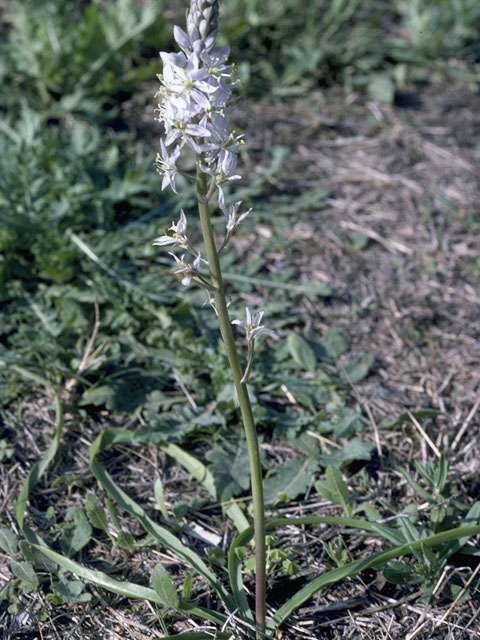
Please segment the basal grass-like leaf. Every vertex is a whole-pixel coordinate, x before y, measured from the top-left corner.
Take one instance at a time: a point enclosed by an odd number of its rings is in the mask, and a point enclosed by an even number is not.
[[[235,605],[231,595],[225,589],[199,556],[189,548],[182,544],[178,538],[169,531],[152,520],[146,513],[143,508],[125,493],[114,481],[98,460],[98,454],[108,446],[117,443],[133,443],[135,439],[133,434],[123,429],[108,429],[98,436],[92,445],[90,455],[90,463],[92,471],[99,482],[120,508],[125,510],[138,520],[144,529],[162,544],[185,561],[207,581],[230,610],[234,609]]]
[[[132,598],[144,599],[162,605],[156,590],[133,583],[114,579],[103,572],[91,569],[51,549],[42,538],[25,524],[26,507],[30,494],[53,460],[58,451],[63,431],[63,406],[60,396],[56,393],[56,426],[54,436],[43,458],[36,463],[29,472],[20,492],[15,511],[16,520],[30,548],[46,557],[64,570],[117,594]],[[151,528],[167,544],[171,542],[174,548],[190,560],[191,565],[203,575],[214,589],[218,585],[216,590],[227,606],[233,606],[233,600],[198,557],[167,531],[160,528],[145,515],[147,530]],[[227,619],[225,615],[188,603],[181,603],[184,610],[220,625],[224,624]],[[95,459],[104,435],[107,443],[118,440],[131,440],[131,433],[121,430],[113,430],[113,433],[104,432],[93,444],[92,466],[95,466]],[[35,579],[32,574],[33,567],[29,561],[18,563],[21,580],[25,577],[27,588],[34,587]],[[143,510],[119,490],[119,495],[123,500],[127,511],[129,507],[133,511],[132,515],[144,515]],[[108,474],[103,474],[101,466],[97,464],[96,469],[99,478],[109,478]]]
[[[390,561],[419,550],[423,547],[439,547],[446,542],[458,539],[465,536],[471,537],[480,534],[480,526],[475,526],[461,527],[398,546],[392,549],[374,554],[362,559],[354,561],[343,567],[329,571],[301,589],[283,605],[279,608],[267,626],[270,630],[274,630],[284,622],[291,613],[318,591],[328,585],[353,576],[369,568],[383,565]]]
[[[185,468],[196,480],[200,482],[215,500],[218,500],[217,490],[214,477],[210,470],[204,464],[177,445],[172,443],[163,443],[161,446],[163,450]],[[249,522],[237,503],[233,502],[232,503],[222,504],[222,509],[226,516],[230,518],[239,532],[243,531],[249,527]]]

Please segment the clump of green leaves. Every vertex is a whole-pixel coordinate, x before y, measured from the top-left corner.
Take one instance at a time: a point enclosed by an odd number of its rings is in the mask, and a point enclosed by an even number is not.
[[[363,88],[380,101],[392,103],[396,88],[404,88],[408,79],[431,77],[431,71],[475,77],[474,61],[478,59],[479,7],[476,0],[404,0],[372,2],[368,0],[315,0],[299,11],[297,0],[282,1],[237,0],[228,4],[226,30],[229,42],[234,43],[234,52],[247,92],[261,96],[266,85],[273,96],[281,97],[298,95],[321,85],[343,83],[349,88]],[[463,64],[464,70],[457,69],[459,59]]]
[[[292,576],[298,574],[301,570],[296,551],[291,548],[275,548],[274,546],[278,539],[275,535],[266,535],[266,567],[267,573],[270,577],[277,576]],[[247,552],[247,548],[243,547],[236,548],[237,555],[243,560],[246,571],[252,574],[255,572],[255,557]]]
[[[347,516],[351,517],[363,511],[371,521],[379,534],[398,544],[420,543],[418,547],[412,549],[413,560],[406,559],[395,559],[388,562],[382,567],[382,573],[389,582],[399,585],[418,585],[423,592],[421,598],[426,601],[430,600],[434,594],[440,578],[451,558],[463,547],[463,553],[468,553],[467,540],[460,538],[443,543],[436,552],[421,544],[422,539],[444,532],[460,524],[467,526],[478,522],[480,515],[480,501],[468,508],[459,499],[451,499],[449,477],[449,460],[443,455],[437,459],[429,460],[425,466],[415,461],[415,468],[426,486],[422,486],[405,468],[400,470],[408,484],[413,490],[417,499],[430,506],[427,510],[418,507],[416,503],[412,503],[401,513],[388,517],[388,525],[384,523],[379,512],[373,505],[366,503],[357,503],[351,498],[347,485],[338,469],[331,466],[327,467],[325,480],[316,482],[315,488],[329,501],[342,507]],[[348,550],[342,537],[335,543],[324,544],[325,551],[338,568],[344,566],[349,562]],[[453,575],[450,581],[444,586],[443,596],[453,599],[460,593],[462,583],[459,579],[460,575]],[[472,548],[471,553],[478,552]]]
[[[143,221],[135,222],[152,210],[151,192],[156,181],[148,161],[134,168],[138,142],[128,127],[120,106],[137,92],[138,82],[149,74],[154,77],[154,66],[135,64],[151,50],[153,36],[158,37],[159,4],[149,3],[143,8],[131,1],[66,5],[48,0],[21,2],[13,0],[0,18],[0,25],[4,38],[0,46],[3,61],[0,72],[5,89],[0,99],[0,267],[0,358],[40,371],[57,384],[74,377],[92,327],[94,299],[100,303],[102,323],[109,322],[109,315],[117,318],[117,331],[140,318],[119,300],[125,289],[139,291],[139,280],[151,278],[145,270],[133,269],[125,241],[115,236],[120,224],[131,223],[128,233],[141,241],[152,234],[151,214]],[[0,401],[7,402],[22,389],[17,376],[3,366],[0,378]],[[110,342],[97,362],[108,366]],[[73,241],[76,233],[84,238],[84,252]]]

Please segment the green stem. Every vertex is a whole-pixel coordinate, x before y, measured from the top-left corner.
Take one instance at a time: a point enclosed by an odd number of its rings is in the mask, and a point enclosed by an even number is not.
[[[249,395],[246,383],[242,383],[242,372],[235,344],[230,318],[228,313],[224,287],[220,264],[212,227],[208,200],[209,194],[206,174],[202,172],[197,164],[197,193],[199,214],[212,283],[215,288],[216,310],[221,333],[225,346],[233,377],[241,412],[246,437],[250,466],[254,519],[254,531],[256,566],[255,615],[257,628],[262,633],[265,629],[265,594],[266,574],[265,523],[262,475],[258,442]]]

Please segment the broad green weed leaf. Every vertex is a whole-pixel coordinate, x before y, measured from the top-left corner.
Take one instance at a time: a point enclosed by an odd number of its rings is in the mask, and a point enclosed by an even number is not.
[[[382,573],[386,580],[392,584],[401,585],[417,584],[421,579],[418,574],[416,574],[412,565],[400,560],[392,560],[382,569]]]
[[[301,336],[297,334],[290,334],[287,340],[289,349],[292,357],[297,364],[304,370],[313,372],[316,370],[317,360],[314,351],[307,341]]]
[[[333,434],[334,433],[337,438],[347,438],[352,437],[364,429],[364,420],[359,412],[349,407],[339,407],[337,414],[331,421]]]
[[[192,420],[185,420],[172,413],[162,412],[154,412],[147,410],[144,415],[147,423],[138,429],[138,434],[144,441],[148,441],[160,444],[164,442],[177,442],[181,440],[196,428],[196,423]]]
[[[236,443],[224,442],[222,447],[216,448],[207,455],[207,458],[210,462],[209,468],[214,477],[217,495],[221,501],[225,501],[249,489],[250,485],[250,480],[249,475],[246,471],[249,467],[248,455],[246,445],[242,440]]]
[[[17,552],[18,546],[18,540],[16,535],[9,529],[1,528],[0,531],[0,547],[7,555],[13,556]]]
[[[74,521],[64,527],[60,540],[60,547],[65,554],[70,557],[79,551],[89,543],[92,533],[92,528],[87,519],[82,509],[78,507],[72,507],[67,510],[66,515],[67,521]]]
[[[80,580],[65,580],[57,581],[52,584],[52,590],[54,594],[66,601],[78,603],[85,603],[90,601],[92,597],[90,593],[84,592],[85,586]]]
[[[359,437],[355,437],[347,442],[341,449],[336,450],[329,454],[322,454],[319,459],[320,463],[325,466],[332,465],[338,468],[358,460],[369,460],[371,456],[371,452],[373,448],[373,444],[362,441]]]
[[[312,477],[318,468],[318,464],[315,460],[307,458],[300,458],[298,459],[290,460],[275,468],[267,475],[264,481],[264,496],[266,504],[274,504],[278,499],[280,494],[284,494],[288,499],[294,499],[301,494],[305,493],[312,481]]]
[[[31,563],[34,568],[43,571],[48,571],[55,574],[58,570],[58,565],[48,557],[37,550],[30,544],[24,540],[19,542],[19,547],[24,559],[28,562]]]
[[[331,328],[326,331],[321,341],[321,343],[328,356],[334,360],[336,360],[347,351],[348,347],[347,343],[341,332],[337,329]]]
[[[174,608],[174,609],[178,608],[179,600],[176,590],[165,568],[161,564],[157,564],[153,569],[151,583],[152,581],[152,586],[160,598],[165,607]]]
[[[91,523],[94,527],[106,532],[108,531],[108,525],[107,518],[105,510],[100,503],[94,494],[90,493],[86,497],[86,504],[85,504],[87,516]]]
[[[361,508],[365,514],[368,519],[368,520],[372,521],[381,520],[382,518],[381,514],[377,508],[373,505],[369,503],[365,503],[361,505]]]
[[[122,526],[120,520],[120,519],[116,511],[115,506],[110,500],[106,499],[105,502],[106,507],[110,517],[115,526],[118,530],[122,530]]]
[[[395,91],[395,85],[390,75],[386,73],[376,73],[378,74],[373,74],[368,84],[368,92],[373,98],[385,104],[391,105],[393,102]]]
[[[341,473],[337,468],[330,464],[326,470],[326,477],[325,481],[318,481],[315,485],[315,487],[320,494],[328,500],[343,507],[347,516],[350,517],[352,514],[354,503],[349,499],[348,488],[343,478]]]
[[[119,367],[114,376],[111,376],[107,383],[97,387],[93,387],[84,392],[80,404],[83,406],[91,404],[95,406],[105,405],[108,410],[120,412],[130,412],[135,410],[138,406],[144,402],[148,394],[158,383],[158,379],[150,373],[134,369],[129,369],[123,370]]]
[[[329,398],[329,395],[321,381],[316,380],[312,381],[299,378],[284,378],[282,382],[287,387],[288,391],[292,394],[296,401],[307,409],[313,414],[316,412],[316,407],[317,403],[328,402]]]
[[[84,392],[80,401],[80,406],[90,405],[99,406],[104,405],[108,408],[114,406],[116,393],[115,390],[112,386],[104,385],[88,389]]]
[[[382,424],[382,428],[388,429],[393,428],[397,426],[406,422],[412,423],[411,415],[421,423],[425,420],[429,418],[434,418],[442,414],[442,412],[434,409],[424,408],[409,412],[405,412],[399,415],[393,422],[389,422]]]
[[[341,376],[348,382],[355,383],[359,382],[367,376],[374,363],[374,356],[369,352],[353,358],[342,367]]]
[[[128,532],[122,530],[118,532],[117,541],[118,546],[130,552],[134,551],[134,539],[132,535]]]
[[[38,577],[35,572],[30,562],[24,561],[14,564],[12,567],[12,571],[15,576],[21,580],[24,586],[27,591],[32,591],[36,589],[39,585],[39,581]]]

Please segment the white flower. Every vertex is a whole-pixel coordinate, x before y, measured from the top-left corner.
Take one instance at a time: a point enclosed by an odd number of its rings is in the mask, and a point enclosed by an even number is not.
[[[227,232],[233,233],[234,231],[250,213],[252,211],[252,207],[243,213],[237,218],[237,212],[240,205],[242,201],[239,201],[231,205],[230,205],[227,217],[227,224],[226,226]]]
[[[258,337],[265,336],[270,336],[274,337],[276,336],[275,332],[266,328],[260,324],[264,313],[264,311],[259,311],[258,313],[252,314],[249,308],[246,306],[246,321],[237,320],[233,320],[232,324],[238,325],[245,329],[247,341],[250,343]]]
[[[168,229],[174,232],[171,236],[169,235],[160,236],[154,240],[153,245],[158,246],[177,245],[187,247],[188,245],[188,239],[186,235],[187,221],[183,209],[180,211],[180,218],[178,223],[176,225],[172,220],[172,226]]]
[[[225,203],[224,193],[222,189],[219,189],[218,201],[220,208],[224,214],[226,221],[227,237],[229,238],[235,230],[249,214],[252,210],[251,208],[242,214],[237,219],[237,213],[242,201],[238,201],[235,203],[230,205],[228,209],[226,208]]]
[[[177,195],[178,194],[175,183],[175,178],[178,171],[176,166],[176,162],[180,154],[180,147],[176,146],[170,155],[163,140],[161,138],[160,142],[161,152],[157,154],[156,161],[157,170],[163,175],[162,186],[162,191],[168,184]]]
[[[263,310],[253,314],[247,306],[246,311],[246,321],[235,320],[231,323],[240,326],[245,329],[248,346],[247,364],[240,382],[244,384],[248,381],[252,366],[254,354],[254,349],[255,339],[262,336],[267,336],[276,337],[276,333],[260,324],[263,316]]]
[[[183,53],[175,54],[161,52],[161,56],[163,63],[163,82],[168,91],[177,97],[184,96],[189,100],[193,100],[204,110],[210,108],[210,103],[206,94],[215,91],[215,87],[208,83],[209,73],[205,67],[199,68],[200,60],[197,55],[191,54],[187,59]]]
[[[201,262],[206,262],[199,253],[192,264],[185,262],[185,255],[182,255],[180,259],[172,252],[168,252],[174,259],[177,265],[176,269],[172,272],[177,274],[184,273],[185,275],[181,281],[182,285],[189,286],[191,282],[193,276],[197,274],[200,266]]]

